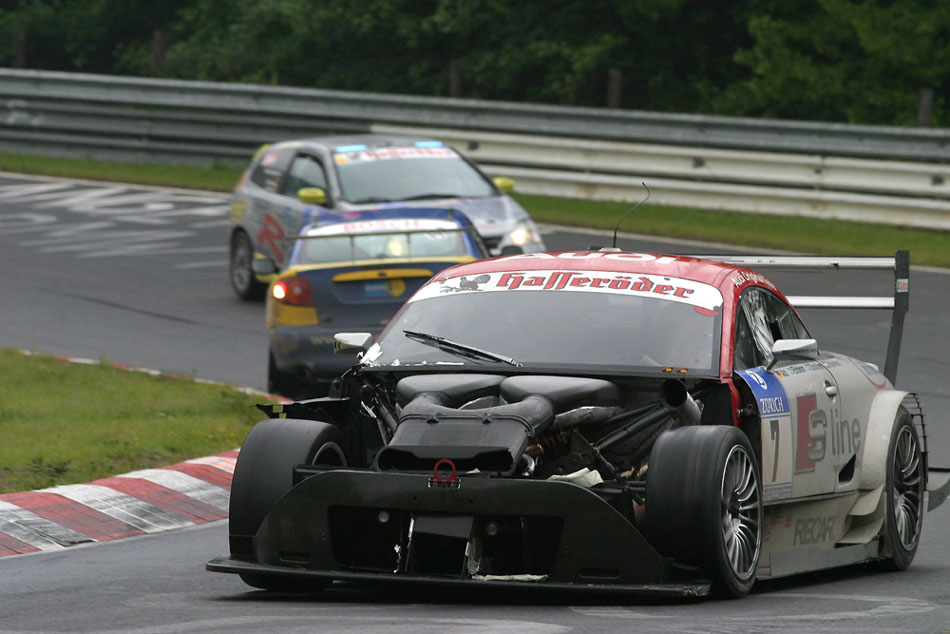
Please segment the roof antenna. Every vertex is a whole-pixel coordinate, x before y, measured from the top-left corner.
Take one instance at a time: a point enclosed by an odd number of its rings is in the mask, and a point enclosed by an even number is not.
[[[617,248],[617,234],[620,224],[635,210],[649,199],[650,195],[650,190],[643,181],[641,183],[646,191],[646,197],[637,203],[620,219],[615,227],[613,238],[613,248]]]

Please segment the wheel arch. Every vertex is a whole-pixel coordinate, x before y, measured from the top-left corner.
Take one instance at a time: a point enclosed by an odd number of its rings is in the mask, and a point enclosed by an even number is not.
[[[858,488],[864,490],[873,489],[884,484],[886,479],[887,460],[890,437],[895,423],[897,412],[908,392],[896,390],[885,390],[877,393],[870,407],[866,434],[862,449],[861,462],[862,467],[858,484]]]

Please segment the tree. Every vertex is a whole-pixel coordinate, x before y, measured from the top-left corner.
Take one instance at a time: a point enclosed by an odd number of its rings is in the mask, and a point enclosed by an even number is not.
[[[946,122],[950,80],[945,72],[950,62],[950,4],[928,0],[797,0],[793,2],[761,2],[749,20],[749,31],[755,43],[751,48],[738,51],[735,60],[751,69],[752,77],[729,86],[716,99],[713,107],[724,113],[785,118],[907,125],[916,121],[918,99],[922,88],[933,89],[935,122]]]

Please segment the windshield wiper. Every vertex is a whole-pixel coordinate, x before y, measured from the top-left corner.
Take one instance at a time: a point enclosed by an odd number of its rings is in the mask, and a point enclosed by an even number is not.
[[[404,330],[404,335],[409,338],[419,342],[459,356],[475,359],[482,359],[496,361],[508,364],[517,367],[522,367],[522,363],[512,358],[456,342],[434,335],[414,331]]]
[[[427,193],[425,194],[420,194],[401,198],[396,202],[431,199],[453,198],[457,198],[459,195],[455,193]]]
[[[392,201],[392,199],[388,197],[382,196],[371,196],[360,199],[354,200],[348,200],[349,203],[354,204],[386,203]]]

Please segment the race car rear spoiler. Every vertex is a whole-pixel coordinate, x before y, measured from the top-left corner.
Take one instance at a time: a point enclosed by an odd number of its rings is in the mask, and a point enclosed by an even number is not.
[[[909,251],[900,250],[892,257],[866,257],[854,256],[832,257],[825,256],[717,255],[701,255],[692,257],[710,259],[754,269],[767,268],[778,270],[804,270],[808,271],[833,270],[871,270],[894,271],[894,291],[892,296],[787,296],[790,303],[797,308],[826,308],[879,309],[892,310],[892,320],[883,374],[895,385],[905,317],[909,307]]]

